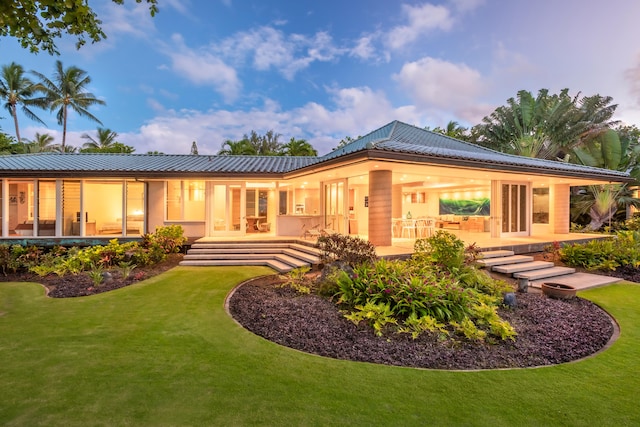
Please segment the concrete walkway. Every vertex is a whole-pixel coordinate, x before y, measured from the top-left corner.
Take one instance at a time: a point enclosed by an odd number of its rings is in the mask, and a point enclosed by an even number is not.
[[[533,256],[521,255],[514,255],[513,251],[501,250],[483,252],[483,258],[477,262],[494,272],[500,273],[520,280],[524,280],[530,288],[540,289],[542,284],[551,282],[570,286],[577,290],[583,290],[618,282],[622,279],[608,276],[580,272],[576,272],[574,268],[556,266],[547,261],[536,261]]]

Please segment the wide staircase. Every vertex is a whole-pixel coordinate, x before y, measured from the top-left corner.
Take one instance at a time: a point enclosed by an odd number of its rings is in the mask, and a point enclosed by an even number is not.
[[[619,278],[580,272],[576,272],[574,268],[558,266],[549,261],[536,261],[533,256],[525,255],[515,255],[513,251],[508,250],[482,251],[482,257],[477,263],[492,271],[510,276],[532,288],[540,289],[543,282],[559,283],[571,286],[577,289],[584,289],[617,282]]]
[[[297,241],[238,241],[226,242],[194,242],[179,265],[188,266],[231,266],[264,265],[272,268],[280,273],[285,273],[297,268],[307,267],[314,268],[320,264],[320,252],[311,242]]]

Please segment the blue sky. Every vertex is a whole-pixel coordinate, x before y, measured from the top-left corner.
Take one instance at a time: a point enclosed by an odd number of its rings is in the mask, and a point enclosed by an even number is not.
[[[282,135],[281,140],[306,138],[321,154],[330,151],[343,137],[363,135],[395,119],[419,126],[444,126],[450,119],[471,127],[523,88],[536,93],[541,87],[556,92],[569,87],[571,95],[610,95],[618,105],[617,119],[640,126],[640,2],[625,0],[601,2],[578,0],[450,0],[446,1],[332,0],[319,1],[263,0],[158,0],[160,12],[152,19],[144,6],[129,0],[121,7],[106,1],[91,1],[109,39],[75,50],[73,38],[59,40],[60,57],[30,53],[11,38],[0,38],[0,65],[14,61],[29,69],[51,76],[56,59],[83,69],[93,78],[90,90],[107,104],[90,109],[105,125],[119,134],[118,141],[135,147],[138,154],[153,150],[169,153],[189,153],[192,141],[196,140],[201,154],[216,153],[226,139],[236,140],[252,130],[263,133],[271,129]],[[47,128],[19,115],[22,137],[31,138],[36,132],[52,134],[60,143],[61,130],[52,114],[42,111],[38,114],[47,124]],[[81,146],[81,133],[95,134],[96,124],[71,115],[67,144]],[[0,126],[5,133],[14,134],[14,126],[3,109]]]

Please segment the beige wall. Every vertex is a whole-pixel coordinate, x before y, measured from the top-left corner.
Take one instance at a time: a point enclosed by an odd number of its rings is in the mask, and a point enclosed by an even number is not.
[[[369,172],[369,241],[376,246],[390,246],[392,241],[391,227],[392,211],[392,172],[387,170]]]
[[[550,186],[550,229],[552,233],[561,234],[567,234],[570,230],[570,188],[569,184],[558,184]]]

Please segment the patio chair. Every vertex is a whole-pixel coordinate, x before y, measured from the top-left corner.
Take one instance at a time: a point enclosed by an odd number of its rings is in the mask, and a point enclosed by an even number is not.
[[[260,232],[269,232],[271,224],[268,222],[262,222],[257,225],[259,233]]]
[[[319,224],[317,224],[309,228],[306,227],[306,224],[303,224],[302,229],[302,237],[306,239],[307,237],[316,238],[323,234],[319,228]]]

